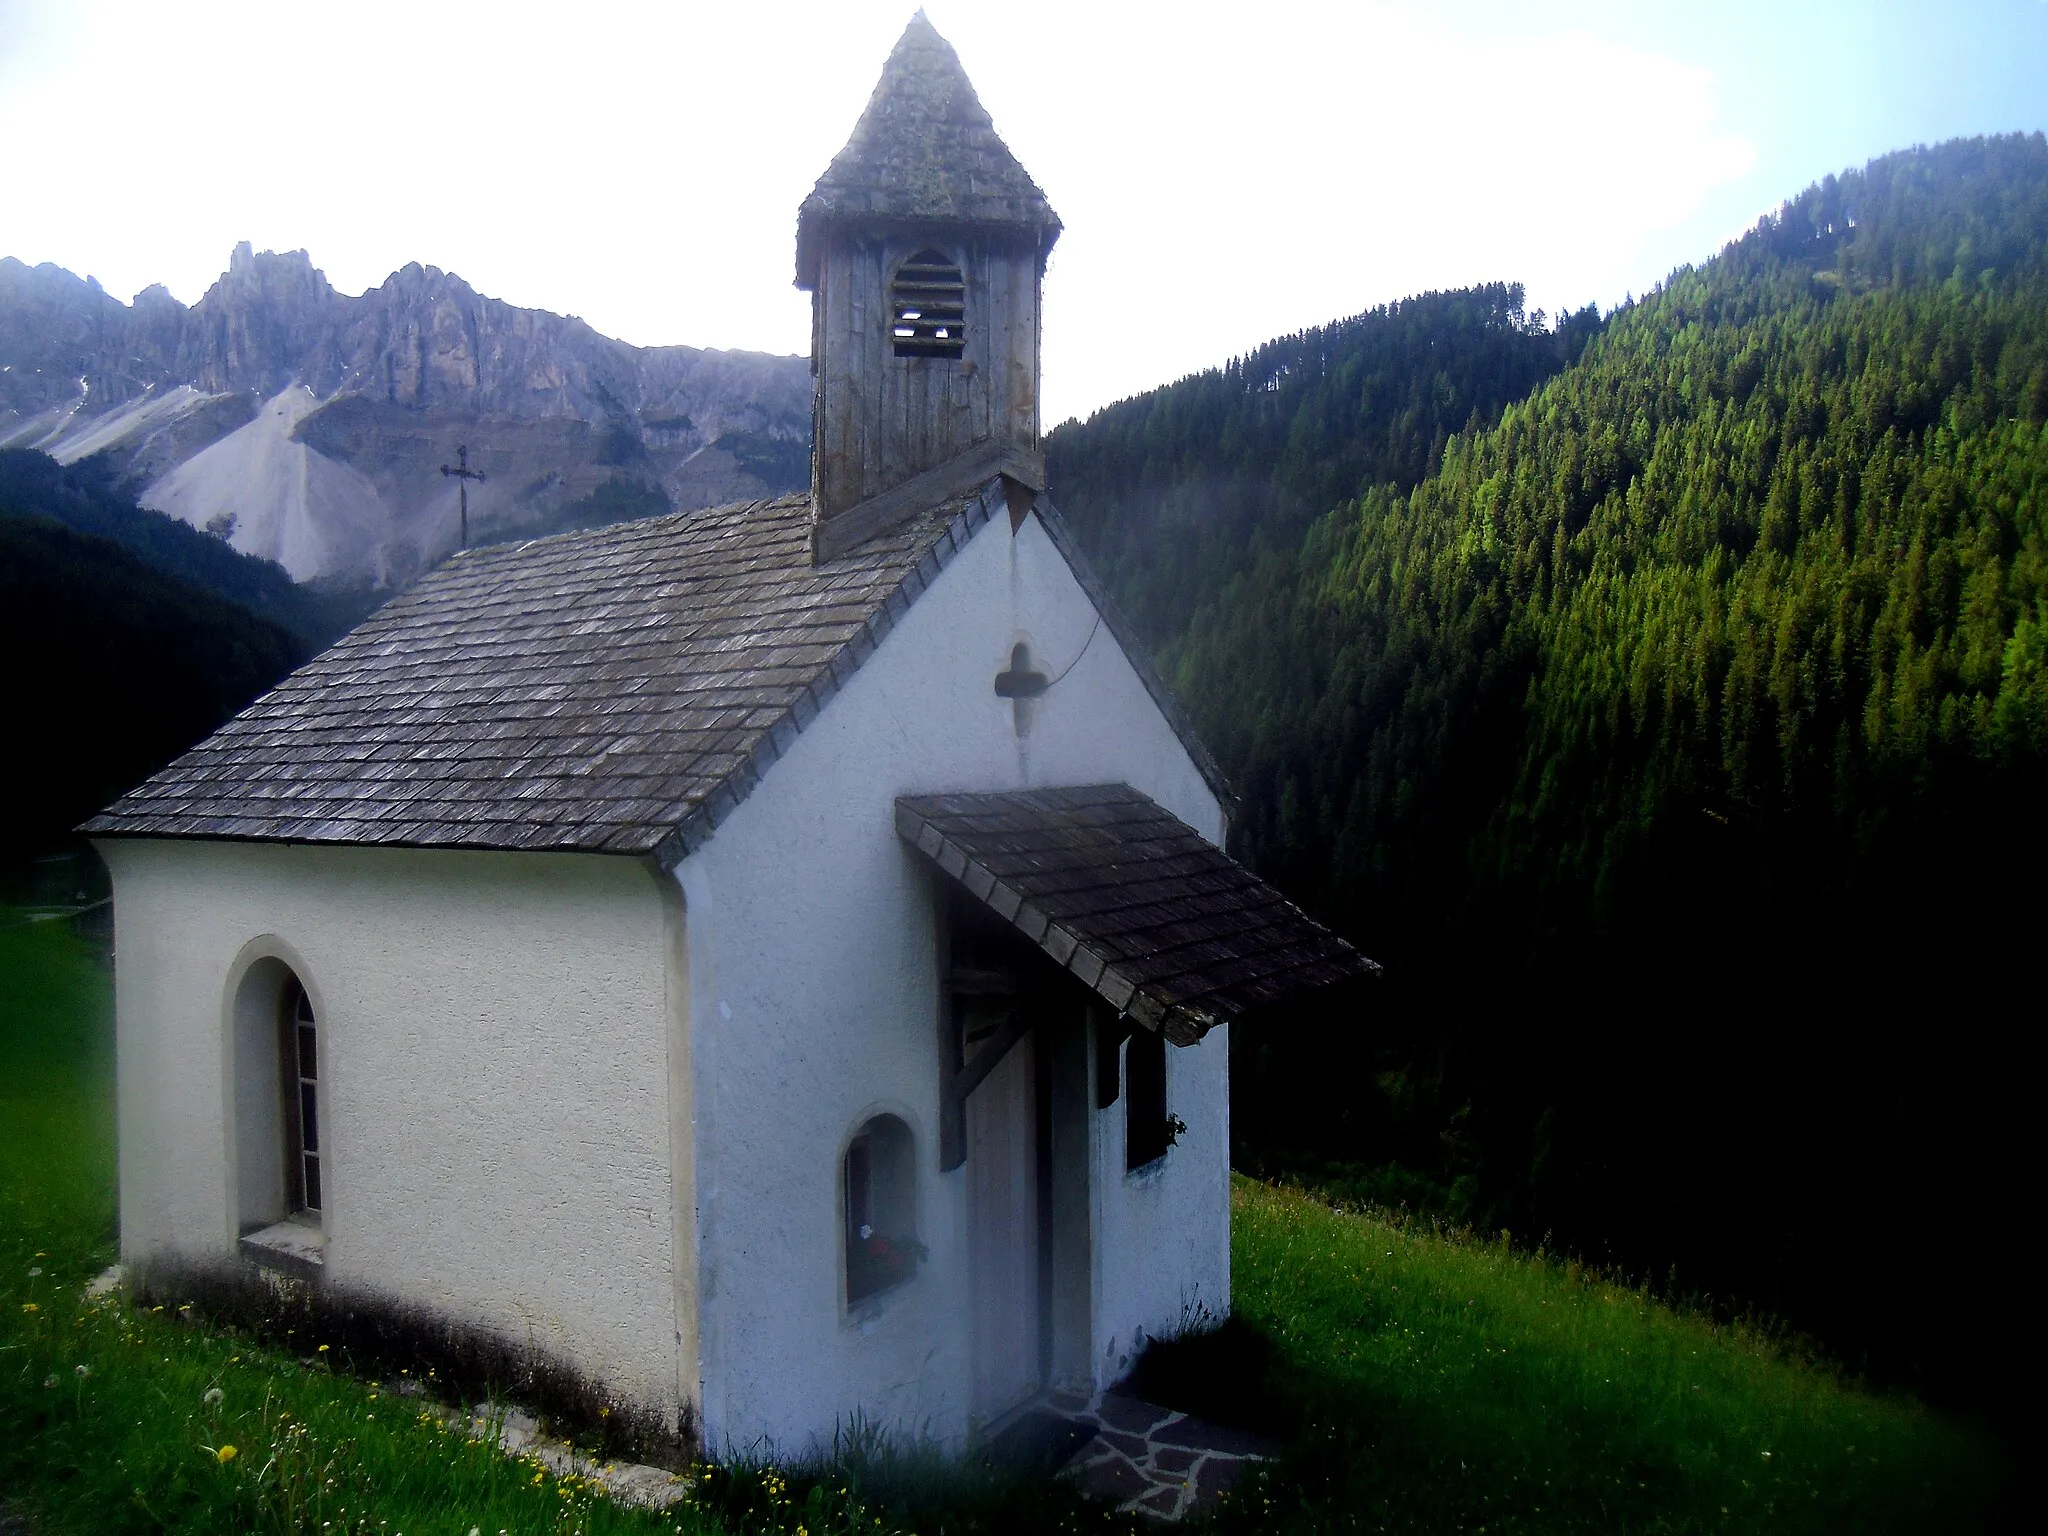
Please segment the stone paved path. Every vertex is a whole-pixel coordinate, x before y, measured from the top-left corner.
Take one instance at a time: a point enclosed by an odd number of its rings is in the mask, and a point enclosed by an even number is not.
[[[1072,1478],[1083,1495],[1170,1522],[1207,1511],[1251,1466],[1277,1453],[1275,1443],[1245,1431],[1217,1425],[1114,1392],[1104,1394],[1090,1413],[1098,1431],[1063,1468],[1060,1475]]]

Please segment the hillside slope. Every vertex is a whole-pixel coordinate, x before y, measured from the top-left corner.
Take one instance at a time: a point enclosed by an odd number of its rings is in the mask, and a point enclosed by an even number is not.
[[[1568,1243],[1779,1309],[1877,1366],[1990,1399],[2011,1393],[1970,1286],[2017,1282],[2016,1260],[1996,1235],[1966,1276],[1897,1265],[1884,1238],[1902,1209],[1944,1209],[1959,1226],[1995,1235],[2012,1220],[2021,1120],[1997,994],[2038,943],[2036,884],[2048,840],[2048,144],[2034,134],[1898,153],[1811,189],[1720,255],[1612,318],[1579,360],[1486,427],[1454,435],[1427,480],[1368,489],[1306,530],[1183,582],[1214,597],[1162,640],[1169,678],[1244,798],[1233,833],[1240,851],[1388,965],[1388,987],[1368,1019],[1302,1017],[1238,1044],[1239,1147],[1365,1189]],[[1110,561],[1135,604],[1146,586]]]
[[[296,584],[279,564],[238,552],[226,540],[204,533],[175,518],[140,507],[113,484],[109,466],[94,458],[66,466],[33,450],[0,450],[0,518],[43,518],[119,546],[160,573],[289,630],[308,652],[322,648],[362,617],[376,595],[364,587]]]
[[[228,531],[238,549],[283,562],[297,579],[328,575],[402,582],[454,546],[457,490],[438,470],[464,444],[488,479],[471,490],[473,529],[479,538],[524,536],[616,515],[694,506],[795,488],[806,478],[810,383],[803,358],[673,347],[639,348],[601,336],[581,321],[484,297],[454,275],[411,264],[359,297],[337,293],[304,253],[256,253],[244,242],[219,281],[189,309],[159,286],[124,304],[67,271],[0,257],[0,447],[38,448],[67,463],[104,453],[147,504]]]
[[[0,652],[15,659],[8,696],[9,749],[5,765],[10,813],[0,834],[0,863],[39,852],[62,839],[71,827],[220,724],[305,659],[307,644],[281,626],[165,573],[119,545],[41,517],[0,516]]]
[[[1052,494],[1113,588],[1169,669],[1192,634],[1217,620],[1207,610],[1261,557],[1293,554],[1310,523],[1344,499],[1385,483],[1408,489],[1435,468],[1451,435],[1498,421],[1501,410],[1573,360],[1602,324],[1594,308],[1550,321],[1526,312],[1520,285],[1496,284],[1427,294],[1268,343],[1247,356],[1064,424],[1046,442]]]
[[[2042,420],[2048,413],[2048,151],[2037,136],[1897,155],[1809,193],[1721,257],[1616,318],[1584,360],[1486,432],[1458,438],[1438,473],[1407,497],[1378,492],[1322,521],[1302,554],[1287,616],[1239,610],[1260,640],[1287,633],[1295,654],[1267,665],[1279,696],[1222,690],[1212,724],[1255,781],[1247,839],[1264,863],[1321,883],[1335,908],[1373,899],[1371,878],[1430,814],[1396,802],[1421,793],[1440,815],[1467,733],[1498,715],[1516,744],[1471,791],[1488,812],[1459,884],[1534,883],[1517,905],[1546,912],[1527,937],[1538,948],[1621,914],[1614,885],[1672,804],[1717,826],[1754,825],[1760,851],[1785,835],[1782,819],[1823,804],[1852,831],[1902,773],[1917,783],[1950,753],[1980,768],[2042,750],[2040,667]],[[1245,634],[1215,641],[1237,669]]]

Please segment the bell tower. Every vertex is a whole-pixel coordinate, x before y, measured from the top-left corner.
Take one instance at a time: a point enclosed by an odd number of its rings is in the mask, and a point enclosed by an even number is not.
[[[1039,490],[1039,325],[1042,273],[1062,226],[1043,194],[999,138],[953,50],[920,11],[901,35],[856,129],[799,209],[796,286],[813,294],[813,557],[827,561],[911,513],[1001,472]]]

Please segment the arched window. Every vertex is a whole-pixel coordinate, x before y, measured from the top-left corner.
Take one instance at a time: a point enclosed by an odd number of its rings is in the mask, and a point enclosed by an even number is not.
[[[891,329],[895,357],[961,358],[964,347],[965,284],[961,268],[946,254],[929,248],[905,260],[897,269],[890,291]]]
[[[903,1119],[884,1113],[866,1121],[848,1144],[843,1163],[843,1207],[846,1298],[849,1304],[877,1294],[909,1278],[926,1252],[916,1236],[915,1161],[913,1135]]]
[[[307,989],[292,967],[274,955],[256,959],[242,976],[233,1003],[233,1071],[237,1214],[242,1253],[259,1264],[311,1279],[319,1276],[324,1248],[324,1207],[332,1191],[326,1163],[327,1118],[322,1101],[319,1040],[314,1007]]]

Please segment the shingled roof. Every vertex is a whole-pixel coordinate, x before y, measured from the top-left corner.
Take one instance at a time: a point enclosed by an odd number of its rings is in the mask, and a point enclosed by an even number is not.
[[[86,824],[88,834],[655,854],[671,865],[700,843],[869,654],[943,565],[1004,502],[995,483],[936,508],[822,566],[811,563],[809,497],[753,501],[456,555],[200,744]]]
[[[953,50],[920,11],[902,34],[848,143],[827,169],[799,209],[797,280],[799,287],[814,286],[822,227],[833,222],[857,222],[872,226],[1007,226],[1049,252],[1062,227],[1048,200],[1001,139]]]
[[[991,479],[821,565],[811,562],[809,497],[753,501],[458,554],[194,748],[84,825],[87,834],[649,854],[671,867],[710,836],[982,524],[1008,510],[1000,479]],[[1223,781],[1111,607],[1104,620],[1220,795]],[[1051,506],[1037,513],[1095,601],[1109,605]]]
[[[896,800],[896,831],[964,889],[1120,1011],[1178,1044],[1192,1043],[1214,1026],[1303,990],[1372,973],[1379,968],[1147,796],[1125,783],[1022,791],[905,796]]]

